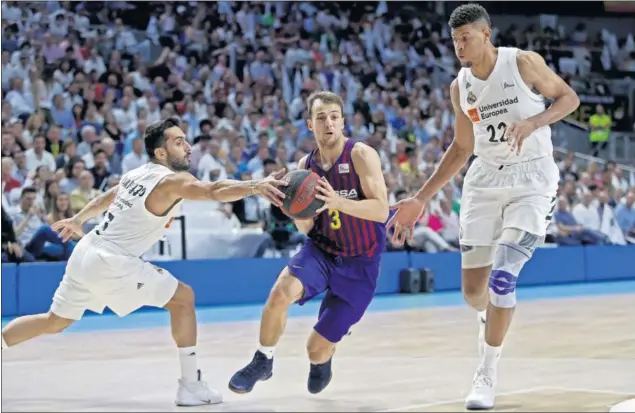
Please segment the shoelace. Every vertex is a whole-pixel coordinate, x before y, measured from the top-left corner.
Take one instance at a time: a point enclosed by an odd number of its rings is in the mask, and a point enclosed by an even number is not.
[[[492,387],[493,385],[493,381],[491,375],[487,374],[488,372],[484,369],[479,369],[473,383],[475,387]]]
[[[241,371],[240,375],[243,377],[247,377],[254,376],[260,374],[261,365],[262,361],[260,358],[253,358],[255,359]]]
[[[310,377],[319,379],[328,375],[325,373],[329,370],[327,367],[323,365],[319,366],[321,367],[312,367],[310,371]]]

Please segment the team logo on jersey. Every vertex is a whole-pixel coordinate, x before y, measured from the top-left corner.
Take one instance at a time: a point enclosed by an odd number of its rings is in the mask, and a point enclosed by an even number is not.
[[[349,164],[345,163],[347,164],[339,164],[338,167],[338,172],[341,174],[345,174],[350,172],[350,168]]]
[[[481,120],[478,111],[478,109],[474,108],[468,110],[468,115],[470,119],[473,123],[479,122]]]
[[[348,199],[356,199],[358,198],[358,194],[355,188],[350,190],[342,189],[344,190],[336,190],[335,192],[341,197]]]
[[[469,91],[467,98],[467,102],[471,105],[475,103],[477,101],[477,97],[471,92],[473,91]]]
[[[515,84],[511,82],[507,83],[508,82],[503,82],[503,89],[506,89],[515,87]]]

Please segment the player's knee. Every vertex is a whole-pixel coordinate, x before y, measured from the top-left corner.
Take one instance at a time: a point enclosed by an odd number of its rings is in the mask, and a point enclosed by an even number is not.
[[[67,329],[73,322],[74,320],[69,319],[61,317],[49,311],[46,315],[46,327],[45,334],[55,334],[60,333]]]
[[[536,247],[540,241],[542,237],[514,228],[505,228],[502,233],[501,240],[495,253],[492,273],[489,280],[490,300],[494,306],[502,308],[513,308],[516,304],[516,289],[518,277],[524,265],[531,257]]]
[[[268,301],[269,307],[280,308],[287,308],[301,297],[303,289],[302,284],[297,278],[289,274],[283,273],[272,289]]]
[[[193,308],[195,303],[195,297],[193,289],[189,285],[179,282],[175,293],[172,298],[165,307],[169,310],[173,310],[187,308]]]
[[[480,307],[484,298],[487,293],[487,283],[490,272],[493,259],[493,248],[490,246],[461,246],[462,260],[462,291],[465,301],[470,305],[474,307]]]
[[[462,284],[462,293],[465,301],[471,306],[478,306],[482,302],[483,298],[487,291],[487,287],[475,282],[468,282],[464,281]],[[467,276],[462,279],[466,280]]]

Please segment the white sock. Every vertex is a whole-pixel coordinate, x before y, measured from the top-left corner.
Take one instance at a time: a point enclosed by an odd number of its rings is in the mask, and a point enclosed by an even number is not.
[[[266,346],[259,345],[258,350],[259,351],[265,355],[268,359],[272,359],[274,354],[275,347],[273,346],[270,347]]]
[[[481,362],[482,366],[487,368],[496,370],[498,362],[500,358],[502,350],[502,346],[497,347],[491,346],[485,342],[484,346],[483,357]]]
[[[1,349],[4,350],[6,348],[8,348],[8,346],[3,336],[1,334],[0,336],[2,337],[1,340]]]
[[[478,315],[484,322],[486,319],[487,310],[482,310],[484,311],[478,311]]]
[[[193,382],[198,381],[198,368],[196,352],[196,346],[191,347],[179,348],[179,354],[181,369],[181,378],[186,381]]]

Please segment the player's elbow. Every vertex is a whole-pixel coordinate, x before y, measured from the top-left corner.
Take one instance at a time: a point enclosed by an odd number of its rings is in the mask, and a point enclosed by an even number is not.
[[[572,108],[571,112],[577,110],[580,105],[580,99],[577,93],[576,93],[572,88],[570,92],[571,96],[572,104]]]

